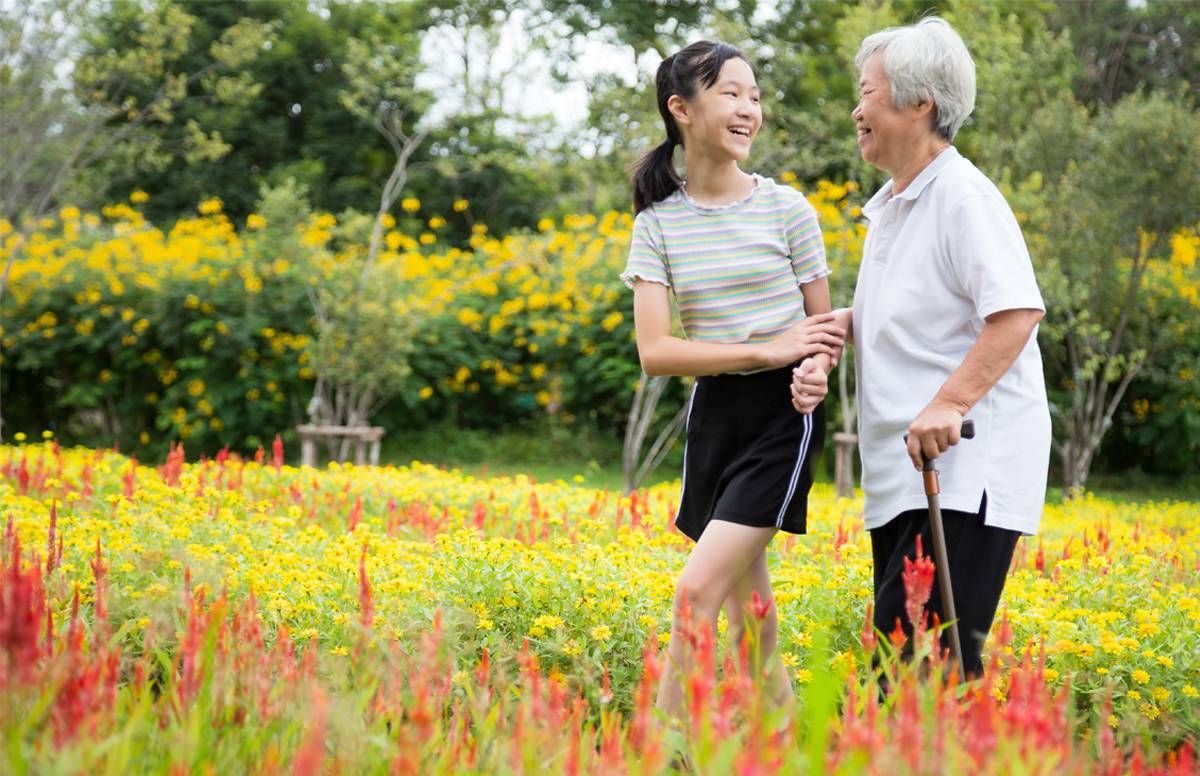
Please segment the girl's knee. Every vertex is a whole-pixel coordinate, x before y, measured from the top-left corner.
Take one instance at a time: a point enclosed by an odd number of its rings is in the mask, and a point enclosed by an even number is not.
[[[713,617],[720,608],[721,598],[714,596],[711,592],[713,585],[695,581],[686,575],[680,577],[676,584],[674,603],[674,611],[677,618],[688,612],[693,619],[703,617],[707,619]]]

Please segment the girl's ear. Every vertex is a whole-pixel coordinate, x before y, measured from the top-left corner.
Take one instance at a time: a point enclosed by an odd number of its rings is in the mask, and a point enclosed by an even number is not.
[[[667,103],[667,108],[678,124],[682,126],[690,124],[690,112],[686,101],[677,94],[669,97]]]

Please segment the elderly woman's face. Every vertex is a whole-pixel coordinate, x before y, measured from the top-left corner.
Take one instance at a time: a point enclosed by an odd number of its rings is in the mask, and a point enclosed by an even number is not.
[[[883,67],[883,55],[881,51],[867,59],[863,66],[859,83],[860,99],[852,114],[857,130],[857,141],[863,159],[877,168],[894,173],[906,163],[922,136],[930,132],[928,118],[922,118],[922,111],[917,107],[899,109],[893,104],[890,83]]]

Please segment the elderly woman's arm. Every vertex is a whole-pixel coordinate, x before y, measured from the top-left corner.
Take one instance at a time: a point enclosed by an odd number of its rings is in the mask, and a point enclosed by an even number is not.
[[[907,444],[910,457],[918,471],[922,466],[922,454],[931,461],[959,441],[963,416],[993,387],[1012,365],[1025,346],[1044,313],[1037,309],[1009,309],[988,316],[979,336],[962,363],[950,376],[934,398],[910,425]]]

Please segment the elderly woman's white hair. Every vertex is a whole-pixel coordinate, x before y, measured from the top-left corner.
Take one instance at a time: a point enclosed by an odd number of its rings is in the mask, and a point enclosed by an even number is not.
[[[909,107],[929,98],[936,106],[935,132],[949,142],[974,108],[976,89],[974,63],[962,39],[946,21],[936,17],[928,17],[913,25],[890,28],[870,35],[864,39],[856,57],[856,65],[861,70],[867,60],[878,51],[883,53],[883,69],[889,81],[893,103],[899,108]]]

